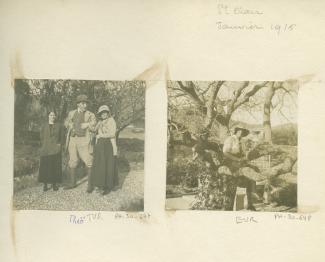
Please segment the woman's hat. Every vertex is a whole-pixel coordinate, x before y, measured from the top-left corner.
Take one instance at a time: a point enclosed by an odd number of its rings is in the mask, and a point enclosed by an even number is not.
[[[107,105],[103,105],[99,107],[97,114],[101,114],[103,112],[108,112],[109,114],[110,110],[109,107]]]
[[[236,135],[237,131],[241,130],[242,132],[241,136],[244,137],[245,137],[251,132],[249,130],[242,127],[235,127],[234,132]]]
[[[88,97],[87,96],[82,94],[83,95],[78,95],[76,99],[76,102],[77,104],[81,102],[87,102],[88,104]]]

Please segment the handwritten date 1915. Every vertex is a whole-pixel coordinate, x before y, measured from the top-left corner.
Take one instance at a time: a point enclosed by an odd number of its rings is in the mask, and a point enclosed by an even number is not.
[[[284,23],[286,24],[271,24],[270,28],[275,31],[279,36],[282,33],[289,32],[295,30],[297,25],[295,24],[290,24]]]

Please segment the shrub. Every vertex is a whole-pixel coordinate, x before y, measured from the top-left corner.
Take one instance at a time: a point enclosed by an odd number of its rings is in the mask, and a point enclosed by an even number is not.
[[[118,139],[118,144],[120,151],[125,152],[125,151],[134,152],[143,152],[144,150],[144,141],[139,139],[133,138],[122,138]]]
[[[287,145],[297,146],[298,137],[297,126],[292,124],[285,124],[287,125],[278,126],[272,129],[272,139],[274,144]]]
[[[195,201],[190,209],[199,210],[231,210],[233,206],[234,197],[236,189],[236,181],[234,177],[229,175],[216,173],[206,167],[203,167],[200,173],[199,178],[200,183],[199,184],[198,193],[195,198]]]
[[[180,185],[182,181],[183,176],[187,173],[184,171],[186,167],[186,163],[185,160],[179,163],[176,161],[172,161],[167,162],[167,184],[170,185]]]
[[[35,186],[38,184],[37,175],[38,174],[31,174],[22,176],[18,177],[15,177],[14,180],[14,192],[17,192],[26,188]]]
[[[39,159],[37,158],[31,158],[28,157],[24,158],[19,158],[14,160],[14,177],[19,177],[31,174],[37,171],[37,170],[39,166]]]

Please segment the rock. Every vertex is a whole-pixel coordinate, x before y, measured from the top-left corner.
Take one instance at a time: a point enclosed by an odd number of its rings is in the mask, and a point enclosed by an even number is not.
[[[293,184],[297,184],[297,176],[292,173],[285,173],[287,174],[283,174],[279,176],[278,177],[277,179],[282,181],[286,183]]]
[[[256,172],[251,168],[247,167],[240,169],[241,174],[250,179],[256,181],[261,181],[265,179],[266,178],[263,174]]]

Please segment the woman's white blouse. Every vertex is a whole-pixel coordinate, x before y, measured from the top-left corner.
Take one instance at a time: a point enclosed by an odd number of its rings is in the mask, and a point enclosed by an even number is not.
[[[99,126],[98,133],[103,136],[106,137],[115,137],[116,133],[116,123],[114,119],[114,118],[111,117],[100,121]]]
[[[234,136],[230,136],[224,141],[223,150],[224,153],[228,153],[236,155],[241,153],[241,147],[239,139],[238,140],[237,136],[233,135]]]

